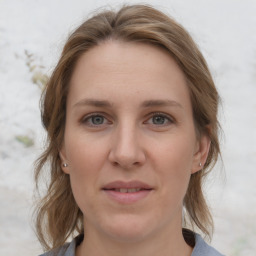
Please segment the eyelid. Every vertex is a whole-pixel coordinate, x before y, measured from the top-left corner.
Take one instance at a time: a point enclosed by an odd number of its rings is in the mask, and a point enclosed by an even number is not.
[[[93,127],[99,127],[105,125],[106,125],[106,123],[105,123],[98,125],[90,124],[87,122],[89,118],[95,117],[96,116],[100,116],[107,120],[107,124],[113,124],[112,123],[112,122],[106,113],[98,112],[93,112],[88,114],[87,114],[82,117],[79,122],[84,125],[87,123],[88,126]],[[147,115],[147,118],[145,122],[143,122],[144,124],[149,122],[150,119],[156,116],[161,116],[167,119],[168,121],[168,123],[166,124],[158,124],[160,125],[154,124],[150,124],[154,126],[160,126],[158,127],[170,125],[171,124],[176,123],[176,119],[169,114],[168,114],[161,112],[152,112]]]
[[[148,122],[148,120],[156,116],[161,116],[165,118],[169,121],[169,124],[166,125],[169,125],[171,123],[175,123],[176,121],[171,115],[161,112],[153,112],[149,114],[146,122]],[[154,124],[152,125],[159,126],[164,126],[167,124],[162,125],[158,125]]]
[[[109,118],[107,118],[105,113],[99,112],[92,112],[94,113],[90,113],[85,115],[81,118],[79,122],[82,124],[86,124],[91,127],[99,127],[105,125],[105,124],[96,125],[92,124],[89,124],[87,121],[91,118],[96,116],[100,116],[104,118],[104,119],[108,121],[108,123],[112,123],[109,120]]]

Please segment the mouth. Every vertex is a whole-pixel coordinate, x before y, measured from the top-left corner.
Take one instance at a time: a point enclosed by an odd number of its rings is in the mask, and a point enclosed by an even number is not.
[[[153,187],[148,184],[138,181],[125,182],[121,181],[116,181],[108,184],[103,187],[102,190],[107,196],[110,199],[121,204],[131,204],[141,200],[145,198],[153,191]]]
[[[109,190],[118,192],[123,193],[133,193],[138,192],[144,190],[150,190],[152,189],[137,188],[115,188],[111,189],[102,189],[105,190]]]

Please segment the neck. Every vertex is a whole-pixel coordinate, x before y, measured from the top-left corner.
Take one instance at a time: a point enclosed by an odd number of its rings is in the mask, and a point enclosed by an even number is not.
[[[76,256],[97,256],[101,255],[108,256],[153,256],[157,255],[166,256],[191,256],[193,250],[185,241],[182,234],[182,230],[180,227],[179,232],[174,233],[166,231],[167,232],[160,232],[153,236],[142,239],[138,241],[126,242],[104,236],[99,236],[97,232],[93,233],[90,231],[84,234],[84,239],[82,243],[78,246],[76,252]]]

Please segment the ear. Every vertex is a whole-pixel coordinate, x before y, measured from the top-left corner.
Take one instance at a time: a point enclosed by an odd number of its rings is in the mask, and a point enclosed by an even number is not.
[[[202,169],[203,169],[205,163],[207,159],[211,143],[211,141],[208,135],[204,134],[203,133],[197,143],[196,150],[194,156],[192,168],[191,173],[194,173]],[[200,164],[201,162],[201,166]]]
[[[59,152],[59,154],[61,161],[61,167],[63,172],[67,174],[69,174],[70,171],[69,170],[68,161],[67,160],[65,147],[64,144]]]

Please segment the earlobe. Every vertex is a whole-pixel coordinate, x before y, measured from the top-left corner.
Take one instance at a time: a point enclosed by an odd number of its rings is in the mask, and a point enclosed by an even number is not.
[[[203,169],[204,166],[207,159],[208,155],[210,149],[211,141],[208,135],[202,135],[199,141],[198,142],[198,147],[196,152],[194,155],[193,165],[192,168],[191,173],[194,173],[202,169]]]
[[[63,148],[59,151],[59,155],[61,160],[61,168],[64,173],[69,174],[69,167],[68,162],[66,156],[65,149]]]

